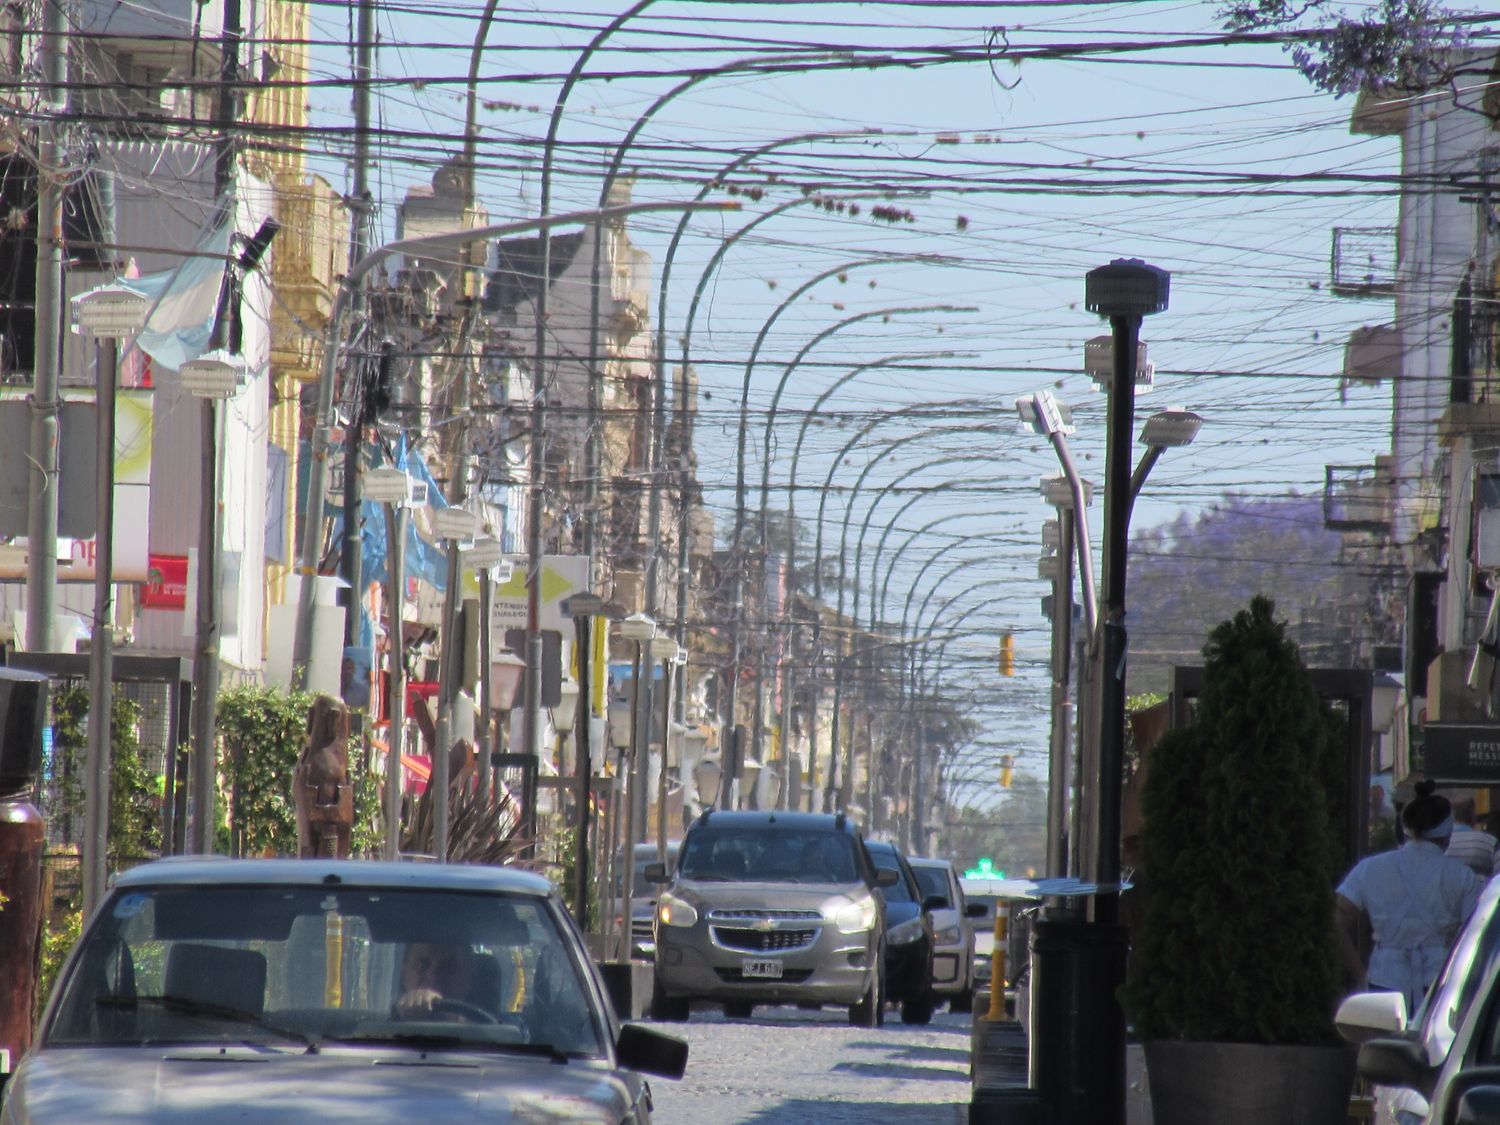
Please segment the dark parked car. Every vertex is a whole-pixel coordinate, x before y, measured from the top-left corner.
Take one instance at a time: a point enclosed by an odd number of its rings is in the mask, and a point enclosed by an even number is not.
[[[871,858],[878,868],[896,874],[895,881],[881,889],[886,909],[886,995],[890,1001],[899,1003],[902,1023],[925,1024],[930,1021],[936,1001],[931,985],[934,936],[930,911],[947,903],[941,896],[923,896],[916,878],[904,855],[892,843],[872,842],[867,845]]]
[[[717,812],[709,809],[692,824],[683,839],[675,872],[648,865],[646,878],[666,883],[657,901],[655,981],[651,1014],[660,1019],[685,1020],[693,1000],[716,1000],[732,1018],[748,1018],[756,1004],[847,1005],[851,1024],[874,1027],[881,1018],[885,918],[877,888],[894,879],[873,866],[855,823],[844,816],[785,812]]]
[[[611,1125],[648,1123],[652,1097],[640,1072],[679,1077],[687,1045],[650,1027],[619,1023],[578,930],[551,884],[533,875],[502,867],[316,860],[237,860],[190,857],[151,862],[122,874],[95,913],[63,969],[34,1043],[7,1086],[1,1119],[10,1125],[60,1123],[412,1121],[432,1125],[448,1122],[566,1120]]]

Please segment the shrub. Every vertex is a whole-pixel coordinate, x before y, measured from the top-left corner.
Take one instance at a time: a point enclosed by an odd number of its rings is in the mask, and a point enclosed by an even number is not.
[[[1336,768],[1327,759],[1340,751],[1301,658],[1268,598],[1255,597],[1248,608],[1213,629],[1206,646],[1203,687],[1195,725],[1171,732],[1153,747],[1143,799],[1142,865],[1152,889],[1135,947],[1125,1001],[1143,1038],[1285,1044],[1337,1042],[1330,1018],[1339,988],[1332,913],[1337,864],[1324,781]]]

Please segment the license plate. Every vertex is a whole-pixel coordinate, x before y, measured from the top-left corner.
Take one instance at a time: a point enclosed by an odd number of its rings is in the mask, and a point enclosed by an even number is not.
[[[745,959],[742,963],[742,976],[746,978],[769,978],[780,979],[783,974],[783,966],[779,960],[771,959]]]

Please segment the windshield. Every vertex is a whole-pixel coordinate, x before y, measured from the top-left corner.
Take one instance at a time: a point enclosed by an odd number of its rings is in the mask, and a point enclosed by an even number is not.
[[[877,849],[870,849],[871,858],[876,867],[883,870],[892,870],[898,874],[898,880],[893,886],[880,888],[887,903],[911,903],[916,901],[909,882],[900,862],[895,854]]]
[[[686,839],[678,875],[683,879],[701,881],[755,881],[844,884],[859,881],[853,841],[847,834],[833,831],[782,829],[719,829],[707,827],[694,830]]]
[[[175,885],[124,890],[107,902],[84,939],[45,1037],[49,1045],[307,1041],[437,1041],[455,1045],[598,1056],[603,1039],[580,965],[547,902],[519,895],[341,887]]]
[[[949,907],[957,907],[951,900],[952,896],[948,883],[947,874],[943,868],[913,865],[912,869],[924,898],[932,896],[938,896],[949,901]]]

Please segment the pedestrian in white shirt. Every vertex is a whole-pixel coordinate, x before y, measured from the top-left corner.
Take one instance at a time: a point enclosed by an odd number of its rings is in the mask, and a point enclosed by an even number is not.
[[[1435,794],[1435,784],[1425,781],[1416,784],[1417,796],[1402,809],[1401,819],[1408,838],[1398,849],[1370,856],[1357,863],[1336,890],[1336,913],[1341,954],[1352,978],[1368,989],[1398,991],[1405,996],[1408,1012],[1413,1012],[1440,970],[1451,942],[1478,902],[1484,883],[1470,868],[1445,854],[1455,827],[1450,801]],[[1370,922],[1373,944],[1368,966],[1361,959],[1358,936],[1362,916]]]
[[[1461,796],[1454,799],[1452,803],[1455,823],[1454,832],[1447,850],[1448,856],[1467,865],[1485,881],[1494,875],[1497,843],[1495,836],[1477,828],[1475,801],[1472,796]]]

